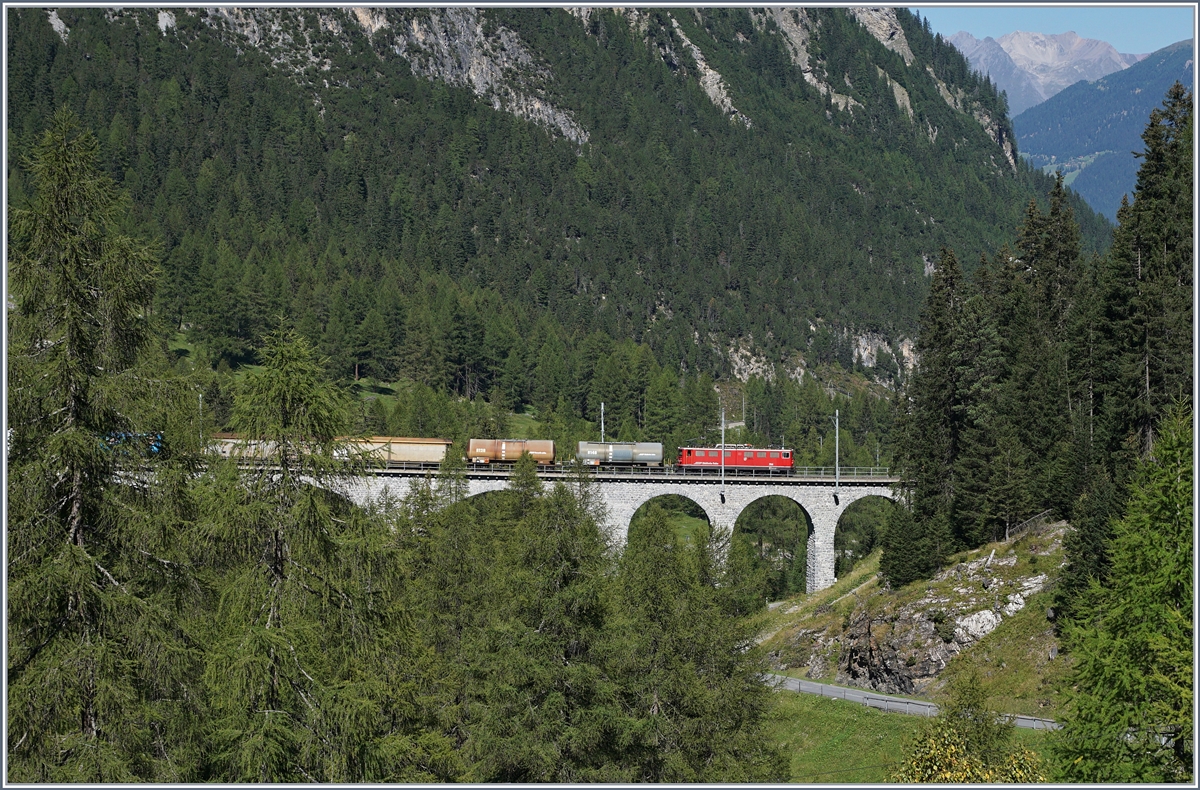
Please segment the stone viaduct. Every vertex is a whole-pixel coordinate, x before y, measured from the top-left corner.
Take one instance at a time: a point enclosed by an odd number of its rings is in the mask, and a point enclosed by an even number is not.
[[[732,531],[740,514],[751,503],[768,496],[781,496],[793,500],[808,514],[813,526],[807,548],[807,591],[811,592],[829,587],[835,580],[834,533],[839,519],[849,505],[869,495],[895,499],[891,486],[897,480],[883,477],[854,477],[841,480],[838,486],[831,477],[729,477],[722,482],[718,477],[667,473],[661,468],[595,473],[594,486],[606,508],[606,527],[617,546],[625,543],[630,522],[637,509],[655,497],[673,494],[689,498],[705,511],[713,527]],[[388,494],[399,499],[407,494],[412,479],[427,476],[429,471],[413,472],[389,469],[371,476],[358,478],[347,493],[356,503],[366,504]],[[508,488],[508,472],[497,470],[467,471],[467,497]],[[545,471],[538,474],[544,483],[570,479],[570,472]]]

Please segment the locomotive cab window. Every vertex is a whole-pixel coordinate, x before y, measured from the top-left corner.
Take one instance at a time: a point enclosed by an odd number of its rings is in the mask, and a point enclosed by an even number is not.
[[[791,456],[790,452],[784,452],[782,457],[786,459],[791,457]]]

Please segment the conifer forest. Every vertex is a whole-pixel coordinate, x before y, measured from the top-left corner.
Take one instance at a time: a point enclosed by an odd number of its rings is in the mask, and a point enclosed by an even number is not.
[[[1007,734],[969,683],[905,751],[895,781],[1194,782],[1193,92],[1176,83],[1146,120],[1137,183],[1111,225],[1064,185],[1018,158],[1005,95],[908,9],[198,9],[6,8],[6,776],[11,783],[339,782],[788,782],[790,754],[766,735],[778,707],[759,627],[768,603],[805,595],[810,517],[783,496],[759,500],[728,530],[683,496],[652,500],[617,542],[589,468],[569,462],[578,441],[606,440],[658,443],[669,466],[685,447],[736,443],[790,450],[796,467],[889,469],[897,503],[876,499],[846,512],[835,536],[838,578],[872,555],[889,591],[925,583],[958,553],[1002,540],[1037,513],[1069,524],[1054,595],[1054,634],[1072,662],[1063,714],[1042,755],[997,747]],[[376,465],[353,441],[371,435],[445,440],[443,463],[365,507],[344,493]],[[527,453],[514,462],[506,491],[467,497],[468,442],[511,437],[553,441],[570,474],[551,481]],[[233,435],[262,451],[256,464],[218,453],[216,439]]]

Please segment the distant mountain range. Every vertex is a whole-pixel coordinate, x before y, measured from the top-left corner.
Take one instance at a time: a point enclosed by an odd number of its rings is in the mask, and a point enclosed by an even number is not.
[[[1132,194],[1140,161],[1131,153],[1143,150],[1141,137],[1153,109],[1160,107],[1167,91],[1176,80],[1191,86],[1194,72],[1194,49],[1192,39],[1170,45],[1147,56],[1134,65],[1091,82],[1079,82],[1013,118],[1019,151],[1030,163],[1049,171],[1062,169],[1070,186],[1096,210],[1114,221],[1122,195]]]
[[[980,40],[962,30],[948,39],[967,58],[973,68],[989,76],[999,89],[1007,92],[1010,116],[1015,116],[1055,95],[1069,86],[1081,81],[1093,81],[1112,73],[1125,69],[1143,59],[1145,55],[1119,53],[1113,46],[1103,41],[1082,38],[1073,32],[1051,35],[1019,31],[994,39],[990,37]]]

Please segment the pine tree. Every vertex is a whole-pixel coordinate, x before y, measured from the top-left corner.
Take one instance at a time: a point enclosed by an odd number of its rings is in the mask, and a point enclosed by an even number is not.
[[[1093,578],[1087,594],[1077,604],[1076,621],[1065,630],[1065,644],[1074,656],[1070,696],[1061,734],[1054,742],[1064,779],[1088,782],[1190,782],[1193,777],[1193,653],[1194,625],[1193,550],[1194,542],[1192,409],[1176,407],[1165,420],[1151,456],[1141,460],[1123,517],[1115,524],[1111,546],[1111,569],[1103,586]]]

